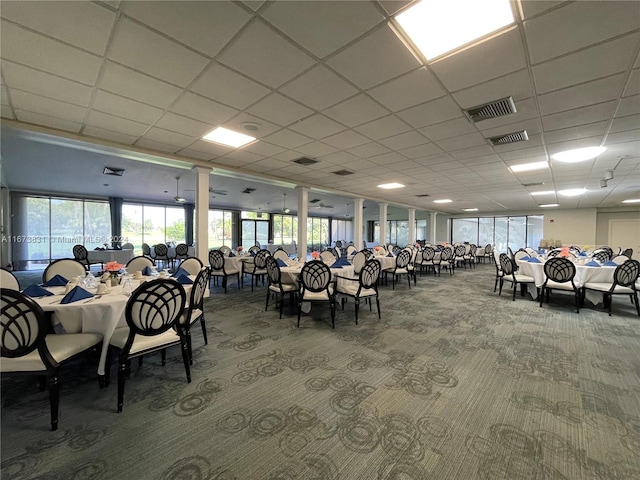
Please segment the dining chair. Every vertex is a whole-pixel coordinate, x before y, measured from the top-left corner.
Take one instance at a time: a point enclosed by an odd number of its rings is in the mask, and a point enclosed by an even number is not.
[[[360,299],[364,298],[369,304],[371,310],[371,298],[375,297],[379,319],[381,319],[379,297],[377,285],[381,270],[381,265],[378,259],[368,260],[360,271],[357,278],[337,276],[338,280],[336,284],[336,293],[343,295],[341,299],[341,306],[343,311],[346,299],[344,296],[348,296],[354,298],[355,302],[355,324],[358,325],[358,315],[360,303]]]
[[[152,260],[153,262],[153,258],[151,254],[151,247],[146,243],[142,243],[142,250],[143,256],[144,256]]]
[[[182,261],[187,259],[189,256],[188,252],[189,248],[187,244],[185,243],[179,243],[175,248],[175,254],[174,261],[178,261],[178,265],[180,265]]]
[[[297,304],[298,316],[297,325],[299,328],[303,302],[328,302],[330,306],[332,326],[333,330],[335,327],[335,291],[332,283],[331,270],[326,264],[319,260],[313,260],[304,264],[299,277],[300,287],[297,293]]]
[[[264,285],[264,277],[268,274],[267,268],[266,259],[272,256],[270,252],[266,249],[261,249],[255,256],[253,262],[243,262],[243,275],[246,274],[250,275],[252,293],[254,290],[254,284],[257,285],[259,279],[262,279]],[[274,255],[280,251],[280,257],[284,256],[285,261],[289,259],[285,251],[283,249],[275,252],[273,256],[277,259]]]
[[[625,255],[621,254],[613,257],[610,261],[611,261],[617,265],[620,265],[624,263],[630,259],[631,258]]]
[[[627,248],[622,251],[622,255],[623,255],[629,258],[632,258],[633,254],[633,249],[631,248]]]
[[[118,353],[118,378],[117,409],[118,413],[122,412],[126,379],[130,370],[130,360],[160,351],[162,365],[166,365],[166,349],[175,346],[180,346],[188,384],[191,382],[189,351],[184,331],[178,324],[180,318],[183,314],[186,302],[186,294],[182,285],[173,279],[157,279],[142,283],[132,294],[127,303],[125,310],[126,327],[116,328],[110,340],[105,375],[107,384],[109,383],[111,358],[114,353]]]
[[[202,270],[204,266],[202,262],[199,258],[195,257],[188,257],[180,263],[179,268],[183,269],[189,273],[189,275],[196,275]]]
[[[331,265],[337,260],[336,256],[334,254],[331,250],[325,250],[320,253],[320,257],[324,263],[325,263],[330,266]]]
[[[278,248],[273,254],[273,256],[276,260],[279,259],[286,263],[288,260],[289,262],[289,256],[284,249],[280,248]]]
[[[74,256],[74,259],[83,264],[88,272],[90,269],[92,264],[88,258],[88,251],[84,245],[77,244],[73,247],[72,251]],[[100,262],[95,262],[94,264],[100,263],[102,269],[104,265]]]
[[[572,261],[563,257],[555,257],[544,262],[544,268],[545,279],[540,291],[540,307],[542,307],[545,291],[548,304],[551,290],[556,290],[573,291],[575,299],[576,313],[579,313],[579,307],[581,292],[574,282],[574,278],[576,274],[576,267]]]
[[[179,320],[179,325],[183,330],[187,345],[190,365],[193,365],[193,357],[191,333],[191,326],[200,320],[205,346],[208,342],[205,322],[204,303],[204,297],[209,284],[210,269],[207,266],[199,271],[193,283],[189,296],[189,302]]]
[[[515,301],[516,290],[518,285],[521,285],[521,293],[523,297],[526,292],[526,286],[529,284],[535,284],[534,278],[532,277],[515,273],[514,264],[513,260],[507,254],[503,253],[498,256],[503,273],[503,275],[500,279],[499,295],[501,295],[503,285],[505,281],[512,283],[513,289],[513,301]]]
[[[153,253],[154,253],[153,258],[155,263],[162,262],[163,268],[169,268],[171,260],[169,256],[168,249],[167,245],[161,243],[155,245]]]
[[[57,334],[47,334],[50,326],[50,321],[40,306],[30,298],[18,291],[2,287],[0,291],[0,341],[1,355],[0,370],[3,375],[21,376],[26,375],[36,375],[46,382],[49,390],[50,417],[51,430],[55,431],[58,427],[60,389],[59,370],[71,360],[101,344],[103,337],[97,333]]]
[[[385,276],[385,280],[388,274],[392,274],[392,288],[395,289],[396,278],[398,278],[403,275],[407,276],[409,288],[411,288],[411,274],[407,268],[411,258],[411,252],[408,250],[401,250],[398,254],[395,259],[395,264],[392,268],[384,269]]]
[[[610,260],[610,256],[608,251],[603,249],[599,249],[595,251],[594,251],[592,255],[592,259],[596,260],[600,263],[605,263]]]
[[[48,281],[56,275],[60,275],[68,280],[76,278],[80,276],[85,276],[86,272],[85,265],[74,259],[58,259],[49,264],[45,269],[42,276],[43,283],[44,282]]]
[[[359,251],[361,252],[358,252],[353,256],[352,263],[354,271],[354,274],[358,275],[364,266],[367,261],[367,256],[365,252],[363,251]]]
[[[223,245],[217,250],[221,251],[224,256],[228,256],[231,252],[231,248],[225,245]]]
[[[504,275],[504,273],[501,266],[499,257],[499,253],[495,250],[493,250],[492,255],[493,253],[495,268],[496,266],[496,274],[494,286],[494,292],[496,292],[498,284],[498,283]]]
[[[0,266],[0,287],[15,290],[20,290],[19,282],[16,276],[10,271]]]
[[[489,258],[490,263],[491,261],[495,261],[495,258],[493,254],[493,247],[491,244],[487,244],[485,247],[484,259]]]
[[[466,252],[466,248],[464,244],[459,245],[455,246],[453,259],[452,264],[452,269],[454,272],[461,262],[466,270],[466,257],[465,259]]]
[[[613,295],[629,295],[637,310],[638,316],[640,316],[640,306],[638,296],[638,291],[636,285],[640,271],[640,261],[629,259],[624,263],[617,266],[614,272],[612,283],[594,282],[587,282],[582,288],[582,303],[584,301],[586,290],[597,291],[603,293],[603,304],[608,310],[609,317],[612,315],[612,301]]]
[[[282,283],[280,267],[275,256],[267,256],[265,260],[266,264],[266,268],[269,285],[268,285],[265,308],[266,312],[268,309],[269,301],[271,296],[275,294],[277,308],[279,300],[280,303],[279,312],[279,317],[281,320],[283,308],[284,297],[287,292],[290,296],[290,304],[294,305],[294,295],[298,288],[298,285],[292,284]]]
[[[134,248],[135,248],[133,244],[129,242],[122,244],[121,248],[123,249],[121,250],[134,250]]]
[[[348,256],[351,255],[355,255],[355,254],[357,251],[356,247],[352,244],[350,245],[348,245],[346,249],[346,253]]]
[[[528,257],[529,255],[527,251],[523,249],[519,249],[514,255],[514,261],[516,262],[523,258],[524,257]],[[516,265],[517,267],[517,262]]]
[[[249,247],[249,253],[254,255],[261,250],[261,247],[257,245],[256,245]]]
[[[144,256],[136,256],[129,260],[126,265],[127,272],[130,274],[134,274],[138,271],[143,271],[147,267],[153,268],[152,267],[156,266],[151,258]]]
[[[434,260],[435,256],[435,252],[434,248],[429,246],[425,246],[420,254],[421,258],[418,264],[420,267],[421,273],[427,270],[432,269],[435,275],[436,272]]]
[[[237,277],[237,284],[239,289],[241,286],[241,279],[240,270],[234,266],[227,267],[225,263],[225,258],[221,250],[209,250],[209,261],[211,272],[211,278],[215,279],[222,278],[222,285],[226,295],[227,289],[228,277],[235,276]]]
[[[450,274],[453,275],[454,266],[453,257],[453,248],[450,246],[446,246],[441,249],[439,259],[434,257],[434,261],[438,267],[438,276],[440,276],[442,267],[447,268]]]

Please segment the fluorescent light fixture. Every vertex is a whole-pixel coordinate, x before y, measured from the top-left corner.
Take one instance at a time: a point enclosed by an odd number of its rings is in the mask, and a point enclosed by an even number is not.
[[[470,212],[474,211],[478,211],[478,208],[466,208],[464,209],[463,210],[463,211]]]
[[[403,188],[406,186],[404,185],[399,183],[393,182],[391,183],[377,185],[378,188],[387,189],[392,189]]]
[[[538,191],[536,192],[532,192],[529,194],[534,195],[546,195],[555,194],[555,191]]]
[[[218,127],[201,138],[211,142],[235,148],[238,148],[246,145],[256,140],[256,138],[251,136],[240,133],[222,127]]]
[[[622,203],[640,203],[640,198],[636,199],[628,199],[623,201]]]
[[[543,204],[539,205],[539,207],[543,208],[547,208],[556,207],[560,205],[556,203],[555,203],[551,204]]]
[[[564,196],[570,197],[579,196],[586,192],[586,189],[582,188],[578,188],[576,189],[570,189],[562,190],[558,191],[558,193]]]
[[[548,161],[542,161],[538,162],[529,163],[525,164],[513,165],[509,167],[511,171],[515,173],[518,172],[522,172],[536,170],[543,169],[548,167]]]
[[[432,59],[482,37],[514,22],[512,9],[508,0],[423,0],[395,17],[397,22],[412,41],[428,60]]]
[[[434,200],[433,203],[439,203],[441,204],[446,203],[450,203],[453,201],[450,199],[441,199],[439,200]]]
[[[596,157],[603,153],[606,149],[606,147],[586,147],[584,148],[574,149],[561,152],[552,155],[551,158],[554,160],[567,163],[574,163],[588,160]]]

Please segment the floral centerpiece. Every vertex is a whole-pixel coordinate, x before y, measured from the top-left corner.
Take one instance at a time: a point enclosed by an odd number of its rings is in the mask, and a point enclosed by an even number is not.
[[[315,251],[314,250],[311,254],[312,258],[315,260],[317,260],[320,256],[319,252]]]
[[[563,257],[570,257],[571,255],[569,251],[569,247],[562,247],[561,251],[558,255],[558,256]]]
[[[240,245],[236,247],[237,252],[242,252],[243,250],[243,246]]]
[[[105,266],[105,270],[109,273],[111,279],[114,279],[117,283],[119,271],[123,268],[124,268],[124,265],[119,263],[115,261],[110,261],[112,262],[107,262]]]
[[[381,248],[380,246],[375,246],[374,249],[375,254],[380,254]]]

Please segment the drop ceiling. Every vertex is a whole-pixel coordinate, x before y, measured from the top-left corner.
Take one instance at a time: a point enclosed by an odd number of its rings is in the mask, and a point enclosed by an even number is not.
[[[559,203],[561,208],[620,207],[623,199],[640,197],[640,3],[635,1],[541,2],[536,0],[512,2],[516,22],[492,37],[430,63],[408,48],[395,32],[393,14],[411,6],[409,1],[203,2],[2,2],[1,29],[3,181],[10,189],[168,201],[176,195],[176,176],[180,176],[181,196],[192,202],[196,191],[192,165],[212,167],[211,187],[228,195],[212,195],[211,204],[232,208],[273,210],[287,192],[287,207],[296,207],[296,184],[312,187],[309,197],[335,207],[317,214],[347,215],[351,197],[363,197],[373,209],[376,202],[459,215],[464,208],[479,208],[478,214],[537,210],[540,203]],[[237,151],[199,139],[217,125],[256,135],[259,141]],[[511,96],[517,113],[472,123],[463,110]],[[607,146],[606,152],[594,160],[568,165],[549,160],[552,154],[572,147]],[[587,188],[581,197],[531,196],[531,191]],[[513,174],[508,166],[548,159],[549,169]],[[527,141],[495,146],[487,139],[526,130]],[[121,178],[100,175],[105,166],[127,169]],[[376,185],[393,181],[407,185],[404,189],[383,192]],[[319,162],[305,167],[291,162],[309,156]],[[609,169],[615,173],[604,189],[599,185]],[[331,172],[353,170],[355,175],[340,176]],[[439,198],[451,198],[450,204],[433,204]]]

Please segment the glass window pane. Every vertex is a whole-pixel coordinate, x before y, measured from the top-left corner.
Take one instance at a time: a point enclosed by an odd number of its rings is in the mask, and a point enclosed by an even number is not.
[[[488,244],[494,244],[494,217],[485,217],[483,218],[479,218],[479,233],[478,246],[484,247]]]
[[[255,230],[256,232],[256,222],[252,220],[243,219],[241,223],[242,227],[241,238],[241,245],[245,246],[248,248],[255,245],[256,239]]]
[[[261,245],[265,245],[268,243],[268,239],[269,221],[255,221],[256,229],[256,239]]]
[[[223,211],[217,210],[210,210],[208,213],[208,225],[209,229],[208,234],[208,247],[209,249],[222,247],[225,243],[224,234],[224,220]]]
[[[144,205],[143,208],[143,241],[151,246],[161,243],[165,243],[165,236],[164,232],[165,226],[165,208],[163,207]]]
[[[83,219],[83,202],[79,201],[59,199],[51,199],[51,236],[53,240],[51,246],[51,258],[54,259],[73,257],[72,250],[73,245],[77,243],[84,244]]]
[[[526,247],[526,217],[509,217],[508,220],[509,229],[508,236],[508,245],[515,253],[518,249]]]
[[[178,207],[166,207],[166,214],[165,241],[175,243],[173,244],[183,243],[186,241],[185,228],[185,213],[184,208]]]
[[[452,222],[452,243],[460,242],[458,243],[467,242],[477,244],[478,232],[477,234],[478,226],[478,218],[455,218]]]
[[[495,217],[495,247],[498,252],[503,253],[507,252],[507,235],[508,221],[507,217]]]
[[[24,250],[25,245],[14,244],[14,258],[17,254],[16,251],[20,249],[19,261],[29,260],[36,264],[43,265],[50,263],[50,248],[51,238],[49,229],[50,225],[50,202],[48,198],[26,197],[25,208],[24,214],[20,220],[20,225],[25,227],[24,234],[27,238],[39,239],[39,242],[26,242],[26,251]],[[14,229],[14,234],[18,237],[24,233]]]
[[[540,241],[543,237],[543,232],[544,216],[540,215],[541,216],[527,216],[527,246],[537,249],[540,245]]]
[[[110,208],[108,203],[104,202],[98,202],[84,201],[84,232],[85,238],[84,245],[89,251],[101,245],[105,242],[109,242],[111,247],[111,227]],[[118,241],[123,239],[112,239]]]
[[[122,217],[122,235],[129,240],[129,242],[134,244],[134,251],[138,254],[142,252],[143,234],[143,228],[142,205],[128,204],[123,204]]]

